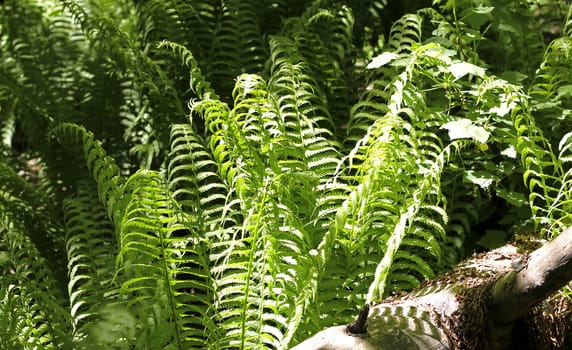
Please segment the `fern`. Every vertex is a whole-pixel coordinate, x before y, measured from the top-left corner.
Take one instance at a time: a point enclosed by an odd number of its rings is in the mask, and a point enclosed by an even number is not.
[[[153,45],[154,43],[165,39],[170,41],[179,43],[195,52],[200,61],[208,58],[209,44],[214,39],[213,30],[216,24],[217,10],[217,5],[215,1],[206,0],[202,1],[196,1],[191,4],[178,0],[172,1],[150,1],[146,2],[138,1],[136,3],[141,14],[141,32],[145,34],[143,40],[148,45]]]
[[[528,110],[528,104],[523,94],[509,85],[501,96],[500,105],[497,113],[505,114],[510,112],[517,134],[516,149],[519,153],[524,170],[523,178],[530,191],[529,200],[532,211],[538,218],[537,224],[546,224],[545,220],[549,221],[560,215],[549,214],[543,210],[550,207],[550,202],[557,196],[563,173],[562,164],[557,159],[548,140],[544,136],[542,130],[536,126],[535,120]],[[483,92],[495,87],[497,83],[493,81],[486,85]]]
[[[13,190],[22,190],[21,195],[25,198],[31,195],[30,190],[23,188],[21,180],[7,169],[6,164],[0,163],[3,168],[0,172],[4,177],[0,191],[0,266],[3,277],[0,285],[2,330],[0,334],[0,342],[8,348],[19,348],[24,344],[50,349],[68,348],[71,343],[68,333],[71,327],[70,317],[66,310],[65,292],[61,288],[62,281],[55,277],[60,271],[62,261],[58,256],[56,247],[51,248],[55,261],[47,262],[40,249],[48,249],[52,243],[48,240],[57,237],[49,221],[42,223],[40,214],[47,209],[38,207],[39,214],[34,214],[33,204],[38,203],[30,197],[29,202],[11,195],[9,185],[16,185]],[[38,241],[42,233],[45,238],[44,242]],[[35,221],[40,224],[31,224]]]
[[[86,330],[93,323],[98,321],[97,316],[99,311],[107,304],[111,303],[117,297],[118,287],[114,281],[115,268],[112,263],[118,250],[114,229],[99,202],[92,194],[97,191],[91,182],[86,182],[79,190],[77,199],[67,199],[64,204],[66,227],[66,246],[68,254],[68,259],[70,307],[70,314],[73,319],[74,331],[74,337],[77,344],[83,341],[88,334]]]
[[[295,328],[283,329],[284,322],[291,316],[299,321],[305,304],[311,295],[302,295],[292,300],[285,299],[279,295],[295,295],[281,291],[296,287],[311,270],[311,261],[300,257],[310,250],[308,231],[296,214],[308,215],[313,205],[309,197],[305,202],[297,198],[299,190],[307,191],[310,196],[318,180],[303,170],[309,167],[305,161],[305,153],[288,145],[289,135],[287,121],[280,119],[269,98],[269,93],[263,81],[255,76],[243,75],[234,88],[234,108],[229,112],[222,106],[204,102],[194,107],[202,112],[212,133],[211,148],[231,195],[235,192],[240,201],[243,220],[242,227],[218,238],[217,247],[227,246],[224,250],[226,256],[214,270],[217,276],[219,305],[224,322],[226,336],[212,346],[221,347],[237,344],[241,347],[260,346],[285,347]],[[253,320],[268,319],[269,325],[264,326]],[[289,305],[299,305],[294,316]],[[279,199],[278,194],[288,194],[285,198]],[[259,188],[263,191],[249,191],[253,188]],[[220,129],[223,124],[232,127]],[[262,149],[258,155],[256,149]]]
[[[196,219],[204,223],[205,234],[214,228],[216,220],[221,217],[222,207],[226,200],[227,188],[222,182],[217,172],[216,164],[208,152],[203,139],[199,137],[189,124],[177,124],[172,126],[172,147],[168,171],[169,177],[169,187],[174,197],[180,204],[185,213],[192,213],[196,214]]]
[[[49,202],[50,198],[38,192],[16,174],[14,170],[6,163],[0,161],[0,206],[2,206],[2,212],[7,214],[10,220],[6,223],[5,230],[12,226],[11,222],[21,225],[18,229],[21,233],[26,235],[26,240],[29,240],[42,255],[50,251],[51,259],[48,263],[49,268],[58,279],[59,289],[67,283],[65,276],[65,254],[62,248],[62,227],[53,218],[57,210]]]
[[[547,136],[554,140],[560,140],[565,132],[563,131],[569,124],[568,119],[568,114],[569,100],[564,97],[569,94],[568,90],[570,83],[568,77],[571,67],[566,63],[570,54],[570,46],[571,42],[569,37],[563,37],[555,40],[548,46],[543,61],[535,75],[528,93],[538,102],[530,107],[535,117],[547,120],[555,125],[545,131],[549,133]],[[557,144],[553,143],[553,147]]]
[[[383,66],[378,71],[369,74],[365,90],[360,98],[360,101],[352,106],[345,143],[349,149],[353,148],[360,139],[366,134],[367,130],[372,123],[381,116],[385,115],[388,111],[388,104],[390,95],[386,88],[392,83],[388,78],[395,75],[396,71],[389,66]],[[412,44],[419,44],[421,39],[421,18],[417,15],[406,15],[393,24],[390,34],[386,56],[395,58],[401,52],[409,53]]]
[[[279,114],[283,123],[288,143],[295,147],[302,147],[304,154],[300,157],[305,158],[305,166],[312,170],[320,170],[320,175],[332,174],[337,164],[338,158],[336,152],[339,147],[336,142],[328,141],[332,139],[334,126],[324,101],[320,100],[319,87],[309,74],[309,67],[305,67],[303,58],[299,56],[289,40],[276,37],[271,40],[273,68],[269,89],[278,102]]]
[[[200,100],[204,100],[212,98],[214,99],[218,99],[218,95],[210,88],[210,84],[203,75],[192,53],[182,45],[172,42],[164,41],[159,44],[159,48],[168,47],[180,57],[182,61],[182,63],[190,69],[190,86]]]
[[[213,330],[214,325],[204,321],[210,319],[208,314],[210,286],[205,248],[197,236],[193,236],[191,227],[186,226],[181,218],[177,218],[178,209],[166,190],[165,185],[158,174],[141,172],[133,175],[125,185],[133,191],[120,227],[119,238],[120,249],[117,262],[117,272],[122,281],[119,293],[130,301],[126,304],[150,315],[150,319],[144,320],[143,329],[148,329],[148,334],[141,339],[137,339],[137,344],[153,344],[159,348],[173,343],[179,348],[204,344],[202,327]]]
[[[207,79],[212,82],[217,90],[222,91],[228,96],[232,89],[232,79],[242,73],[260,73],[267,55],[266,45],[263,41],[257,11],[257,1],[240,1],[232,0],[222,2],[214,30],[214,40],[211,47]]]
[[[352,76],[344,72],[351,72],[355,53],[352,41],[352,34],[354,21],[350,7],[332,4],[328,1],[316,1],[313,7],[308,8],[299,19],[293,19],[285,24],[282,31],[283,35],[292,39],[295,43],[300,53],[311,68],[314,78],[319,84],[327,100],[329,112],[333,121],[338,124],[343,124],[347,111],[347,107],[353,99]],[[340,126],[335,126],[337,132]],[[320,80],[315,77],[322,77]]]
[[[5,1],[0,10],[0,261],[0,348],[46,348],[287,349],[320,328],[353,320],[357,306],[408,290],[454,265],[466,255],[504,240],[512,233],[539,229],[539,235],[554,235],[570,223],[571,137],[568,131],[570,95],[570,11],[568,2],[524,2],[407,1],[389,6],[385,1],[213,1],[150,0],[117,3],[109,0]]]
[[[71,124],[60,124],[54,126],[50,132],[59,142],[70,145],[79,144],[83,146],[83,151],[87,167],[93,179],[97,182],[98,188],[99,199],[107,211],[109,217],[117,226],[117,222],[123,216],[125,201],[122,191],[122,187],[125,180],[120,176],[120,172],[113,158],[109,157],[99,141],[95,139],[92,133],[79,126]]]

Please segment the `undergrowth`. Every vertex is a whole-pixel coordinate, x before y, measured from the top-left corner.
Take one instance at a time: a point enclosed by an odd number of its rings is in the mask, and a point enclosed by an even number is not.
[[[106,0],[5,0],[0,7],[0,201],[0,347],[6,349],[286,349],[323,327],[350,322],[361,305],[409,290],[447,270],[470,253],[499,246],[518,232],[551,239],[571,223],[572,75],[572,7],[569,1],[408,1],[388,5],[386,1],[137,0],[121,2]]]

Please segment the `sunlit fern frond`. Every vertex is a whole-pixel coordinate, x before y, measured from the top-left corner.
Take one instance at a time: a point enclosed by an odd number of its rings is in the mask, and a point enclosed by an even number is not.
[[[14,141],[14,137],[16,129],[16,121],[17,117],[14,111],[14,107],[15,107],[13,103],[7,103],[7,98],[4,98],[6,92],[2,91],[0,94],[3,95],[0,99],[2,102],[2,106],[0,107],[5,114],[5,118],[0,122],[0,148],[7,150],[11,149]]]
[[[143,313],[148,317],[138,321],[142,331],[133,341],[135,344],[158,347],[163,347],[173,343],[179,348],[198,348],[203,346],[207,337],[217,329],[214,323],[212,305],[213,295],[206,242],[194,230],[193,223],[185,218],[177,204],[172,198],[163,179],[157,172],[142,172],[135,173],[125,185],[131,195],[119,228],[119,244],[120,248],[117,260],[117,278],[121,285],[118,295],[126,300],[126,306],[136,314]]]
[[[229,191],[228,198],[238,197],[243,222],[240,226],[226,229],[227,234],[212,238],[216,243],[215,259],[218,263],[213,272],[217,279],[217,303],[225,334],[212,346],[216,348],[234,344],[246,348],[268,347],[285,348],[292,338],[306,307],[315,292],[315,276],[320,265],[313,262],[310,252],[314,246],[311,234],[318,230],[311,224],[316,216],[317,185],[324,175],[309,148],[319,146],[303,141],[317,138],[302,102],[307,98],[305,90],[299,90],[300,100],[296,99],[297,90],[292,88],[274,94],[261,77],[254,75],[240,75],[237,80],[233,93],[233,107],[230,111],[223,105],[215,101],[201,101],[194,108],[204,116],[210,139],[211,150],[218,165],[218,170]],[[283,80],[287,83],[293,77],[282,72]],[[292,288],[303,288],[307,292],[295,294]],[[254,320],[267,319],[264,325]],[[224,252],[224,256],[217,252],[220,248]],[[227,201],[225,208],[231,204]]]
[[[340,147],[335,140],[334,132],[335,128],[329,112],[326,99],[315,79],[310,71],[310,67],[297,49],[294,42],[286,38],[276,36],[270,39],[272,68],[269,84],[269,90],[278,105],[280,117],[285,127],[285,131],[292,146],[303,148],[306,166],[311,170],[318,172],[320,176],[334,173],[339,159],[337,152]]]
[[[281,155],[283,164],[289,169],[307,171],[318,180],[319,185],[317,189],[321,194],[317,199],[316,206],[312,215],[304,214],[305,218],[310,218],[312,241],[318,251],[321,270],[328,259],[333,242],[333,232],[329,226],[334,219],[337,208],[341,203],[346,192],[343,181],[336,181],[331,178],[340,164],[340,145],[334,136],[335,124],[330,115],[326,97],[317,83],[309,63],[298,48],[299,43],[284,37],[277,36],[270,38],[271,52],[269,90],[277,110],[283,133],[283,148],[288,151]],[[300,50],[306,49],[301,45]]]
[[[170,160],[168,172],[169,176],[169,187],[174,197],[180,204],[184,212],[193,215],[197,215],[197,219],[207,222],[218,216],[223,209],[227,191],[218,174],[218,168],[207,149],[203,140],[189,124],[174,124],[172,128]]]
[[[564,22],[564,25],[562,30],[563,34],[564,34],[570,37],[571,35],[572,37],[572,6],[569,6],[568,9]]]
[[[570,97],[572,94],[572,80],[570,77],[572,73],[572,66],[569,61],[572,56],[572,38],[568,37],[561,37],[550,43],[546,51],[542,62],[539,67],[529,88],[528,94],[534,99],[535,103],[531,104],[531,112],[543,125],[546,124],[545,131],[550,139],[554,148],[557,142],[562,138],[568,128],[572,125],[570,111],[572,104]]]
[[[415,45],[421,42],[422,28],[422,17],[416,14],[407,14],[402,17],[393,24],[391,30],[388,40],[387,50],[393,52],[400,54],[400,53],[409,52],[413,49]]]
[[[550,232],[558,232],[564,229],[572,223],[571,209],[572,203],[572,199],[570,195],[572,190],[572,167],[570,163],[572,162],[572,133],[568,132],[563,137],[559,143],[559,150],[558,159],[563,165],[565,172],[562,177],[561,185],[557,194],[553,202],[548,210],[549,216],[553,211],[557,211],[560,216],[554,223],[556,227]]]
[[[367,130],[366,135],[360,139],[345,161],[349,164],[339,176],[350,183],[352,190],[337,212],[336,227],[339,239],[345,248],[337,250],[333,254],[340,254],[336,260],[346,262],[342,269],[332,264],[332,268],[352,291],[352,300],[359,301],[367,296],[364,287],[352,281],[367,279],[372,282],[367,300],[379,300],[392,289],[409,289],[434,274],[441,267],[442,247],[445,240],[445,226],[448,220],[445,210],[446,202],[440,188],[441,174],[450,152],[443,149],[443,143],[433,129],[443,121],[442,116],[431,112],[430,101],[426,100],[422,91],[423,66],[433,67],[438,63],[424,57],[432,46],[423,46],[415,49],[396,80],[388,87],[386,102],[382,107],[387,111],[381,118],[374,115],[375,121]],[[352,262],[351,256],[364,256]]]
[[[562,179],[563,171],[561,162],[556,159],[549,142],[543,135],[542,130],[535,125],[534,117],[523,108],[522,112],[513,113],[513,119],[519,136],[517,144],[517,149],[521,157],[521,161],[525,168],[524,175],[524,179],[528,186],[530,191],[530,204],[533,212],[537,217],[540,224],[546,224],[545,220],[559,217],[562,213],[550,212],[545,211],[551,206],[549,205],[557,196]],[[508,100],[515,95],[506,97]]]
[[[557,196],[562,182],[564,173],[562,164],[557,158],[548,139],[544,136],[544,132],[537,126],[536,121],[530,110],[528,99],[518,87],[499,81],[491,80],[482,85],[482,94],[492,94],[498,97],[499,108],[495,108],[496,113],[503,115],[510,115],[517,135],[515,147],[523,167],[523,179],[529,191],[529,202],[537,224],[548,225],[563,214],[558,210],[547,211]]]
[[[261,347],[284,348],[287,344],[302,316],[306,305],[313,295],[311,272],[314,271],[307,243],[309,239],[306,229],[292,214],[285,205],[279,203],[267,193],[254,199],[255,206],[245,214],[245,223],[239,237],[235,237],[228,261],[216,267],[218,291],[218,305],[223,322],[221,327],[225,332],[225,336],[214,347],[221,347],[234,344],[247,349]],[[277,191],[282,191],[278,184],[267,183]],[[304,293],[291,293],[295,290],[304,290]],[[272,190],[266,187],[261,189],[267,192]],[[262,324],[259,320],[266,320]]]
[[[172,126],[171,151],[169,157],[168,177],[169,189],[174,197],[178,202],[184,212],[195,220],[197,224],[195,229],[200,231],[200,235],[209,239],[212,243],[210,255],[213,264],[226,257],[227,249],[226,243],[233,235],[234,230],[241,225],[242,219],[239,200],[230,192],[220,176],[219,169],[205,142],[190,124],[176,124]]]
[[[369,126],[382,116],[389,111],[387,106],[391,96],[388,88],[398,71],[388,65],[389,62],[409,55],[414,46],[421,44],[422,28],[422,16],[415,14],[407,14],[393,24],[388,42],[384,50],[385,54],[381,56],[383,64],[375,64],[376,70],[368,73],[366,82],[358,102],[353,105],[350,111],[350,116],[347,127],[347,134],[343,145],[351,150],[356,144],[366,133]]]

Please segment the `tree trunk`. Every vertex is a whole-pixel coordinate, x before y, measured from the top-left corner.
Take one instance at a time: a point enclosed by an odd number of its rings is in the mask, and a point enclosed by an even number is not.
[[[568,228],[557,237],[529,254],[510,244],[472,258],[460,264],[452,272],[426,283],[417,290],[402,298],[390,298],[376,305],[366,307],[359,318],[350,325],[329,327],[296,346],[291,350],[347,350],[422,349],[493,349],[563,349],[570,327],[568,317],[570,306],[569,298],[559,293],[553,294],[572,280],[572,228]]]

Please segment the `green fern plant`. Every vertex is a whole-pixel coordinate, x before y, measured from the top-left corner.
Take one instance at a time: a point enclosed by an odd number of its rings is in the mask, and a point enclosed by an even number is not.
[[[358,307],[413,288],[443,272],[476,249],[491,247],[496,231],[519,232],[531,229],[549,238],[570,224],[570,134],[555,126],[569,125],[569,51],[572,5],[550,1],[535,4],[462,1],[435,2],[434,6],[416,1],[390,7],[383,1],[138,1],[117,3],[106,0],[5,1],[0,10],[0,315],[1,348],[90,349],[287,349],[323,327],[352,321]],[[546,32],[543,5],[565,9],[547,19],[559,22],[557,35]]]

